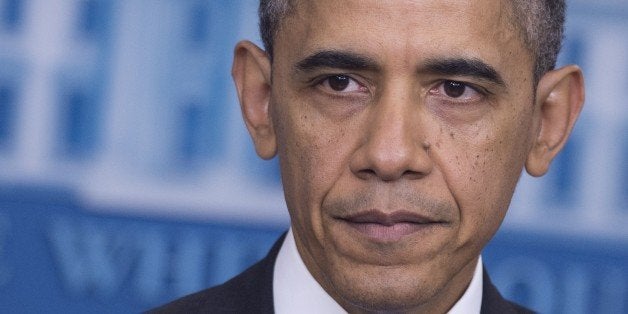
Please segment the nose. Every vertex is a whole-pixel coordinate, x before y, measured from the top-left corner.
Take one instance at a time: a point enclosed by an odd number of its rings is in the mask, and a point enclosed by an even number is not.
[[[350,162],[351,171],[359,178],[365,180],[376,178],[383,181],[393,181],[401,179],[419,179],[429,174],[433,168],[433,163],[430,157],[429,144],[426,140],[427,126],[421,122],[422,116],[419,105],[413,100],[411,95],[403,96],[404,92],[397,90],[385,94],[374,104],[369,113],[368,123],[365,127],[363,143],[356,151]]]

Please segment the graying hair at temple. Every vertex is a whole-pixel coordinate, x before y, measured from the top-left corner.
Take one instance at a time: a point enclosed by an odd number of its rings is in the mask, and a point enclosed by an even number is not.
[[[563,37],[566,4],[564,0],[509,0],[512,5],[512,15],[513,21],[520,31],[524,43],[535,59],[534,79],[537,83],[541,76],[555,67],[557,56],[560,50]],[[272,61],[273,51],[273,39],[281,25],[281,20],[290,13],[294,7],[296,0],[260,0],[259,11],[260,25],[260,33],[266,50]]]

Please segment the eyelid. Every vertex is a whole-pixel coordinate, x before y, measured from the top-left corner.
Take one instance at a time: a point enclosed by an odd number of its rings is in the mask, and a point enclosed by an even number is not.
[[[327,74],[323,74],[315,77],[310,80],[311,84],[314,86],[320,86],[326,81],[332,77],[337,76],[344,76],[355,82],[355,83],[364,88],[368,91],[370,92],[370,88],[369,87],[368,82],[363,82],[367,80],[365,80],[356,78],[356,75],[351,74],[347,73],[331,73]],[[334,91],[334,93],[339,93],[341,92]]]
[[[483,95],[493,95],[493,93],[491,91],[484,87],[476,84],[464,82],[460,82],[471,88],[477,92]]]
[[[488,89],[480,85],[463,80],[453,79],[441,79],[433,83],[431,88],[429,89],[430,91],[439,88],[445,84],[447,82],[456,82],[461,84],[471,89],[481,95],[484,96],[494,95],[495,94]]]
[[[430,96],[435,97],[441,101],[448,103],[455,104],[471,104],[483,102],[488,101],[491,94],[488,90],[480,86],[470,83],[464,81],[448,79],[443,79],[438,81],[430,88],[428,92]],[[462,84],[465,88],[465,92],[459,97],[453,97],[446,94],[444,87],[447,82],[456,82]],[[475,94],[468,96],[463,96],[470,91]]]

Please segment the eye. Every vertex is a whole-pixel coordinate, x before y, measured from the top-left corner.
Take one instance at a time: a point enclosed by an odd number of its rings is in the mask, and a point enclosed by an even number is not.
[[[435,87],[430,90],[430,93],[443,96],[460,102],[470,102],[480,100],[484,95],[475,88],[463,82],[450,80],[445,80]]]
[[[334,75],[327,77],[320,83],[323,88],[330,90],[333,92],[349,93],[356,92],[365,92],[367,91],[366,87],[361,84],[354,79],[346,75]]]
[[[443,89],[446,95],[450,97],[457,98],[463,95],[465,91],[466,87],[465,85],[459,82],[455,81],[447,81],[443,83]]]

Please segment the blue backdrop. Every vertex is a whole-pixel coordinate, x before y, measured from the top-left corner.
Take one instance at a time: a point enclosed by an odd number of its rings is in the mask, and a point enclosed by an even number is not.
[[[241,38],[257,40],[256,0],[237,1],[199,0],[50,0],[44,1],[0,0],[0,313],[85,313],[137,312],[225,280],[263,256],[288,223],[276,160],[265,162],[257,158],[242,122],[229,73],[234,45]],[[523,176],[503,228],[482,254],[495,283],[506,295],[543,313],[628,313],[628,210],[623,206],[628,200],[628,109],[624,95],[628,74],[628,2],[611,0],[593,1],[569,1],[566,41],[559,63],[577,63],[583,67],[587,83],[587,104],[573,136],[548,175],[538,180]]]

